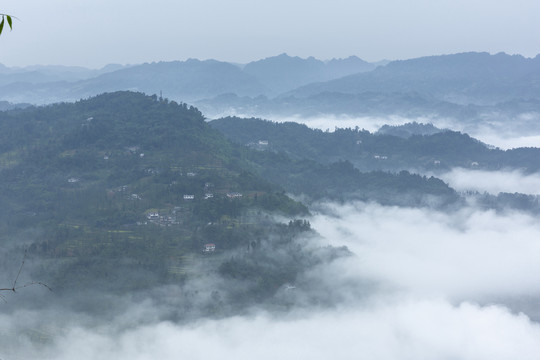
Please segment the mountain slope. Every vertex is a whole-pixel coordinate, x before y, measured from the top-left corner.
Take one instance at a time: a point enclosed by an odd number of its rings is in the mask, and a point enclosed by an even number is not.
[[[118,92],[99,96],[83,101],[0,113],[0,240],[4,250],[20,251],[21,246],[30,247],[30,253],[43,261],[39,276],[53,287],[62,290],[93,286],[113,291],[126,291],[184,279],[190,268],[184,258],[199,255],[208,243],[214,244],[217,252],[227,251],[248,245],[254,232],[262,238],[281,225],[265,218],[267,212],[276,212],[286,216],[307,214],[305,206],[288,198],[280,188],[250,172],[238,148],[208,126],[198,109],[137,93]],[[279,230],[284,237],[293,236],[286,230]]]
[[[501,53],[493,56],[487,53],[462,53],[453,55],[435,56],[392,62],[371,72],[352,75],[339,79],[305,86],[290,92],[289,95],[300,96],[304,97],[320,93],[333,92],[352,94],[359,94],[365,92],[380,92],[384,93],[401,92],[417,92],[424,96],[432,96],[442,100],[458,103],[492,104],[517,98],[540,98],[540,55],[533,59],[528,59],[521,56],[512,56]]]
[[[237,67],[228,63],[212,60],[202,61],[191,59],[186,61],[163,62],[139,65],[106,73],[86,80],[72,82],[64,81],[32,83],[32,81],[12,83],[0,86],[0,98],[12,102],[30,102],[36,104],[41,104],[62,101],[73,101],[103,93],[122,90],[139,91],[148,94],[158,94],[162,92],[164,96],[184,101],[190,101],[230,92],[242,95],[263,94],[267,89],[252,77],[244,73]]]
[[[63,101],[71,101],[96,95],[105,92],[124,90],[139,91],[149,94],[158,94],[162,92],[167,98],[184,101],[192,101],[204,98],[209,98],[228,93],[243,96],[274,95],[316,81],[324,81],[359,72],[372,70],[375,66],[355,57],[344,59],[334,59],[326,63],[312,58],[304,59],[282,55],[249,63],[243,68],[229,63],[212,60],[201,61],[197,59],[136,65],[128,67],[108,66],[100,70],[93,70],[71,67],[36,66],[19,69],[14,68],[0,67],[0,99],[12,102],[26,102],[41,104]]]
[[[295,159],[309,159],[324,163],[330,163],[342,160],[350,161],[356,167],[364,171],[381,170],[415,170],[444,171],[456,166],[468,168],[495,170],[505,168],[519,169],[531,172],[540,171],[540,148],[526,148],[507,150],[493,149],[465,134],[452,131],[439,131],[429,135],[414,135],[404,138],[390,135],[369,133],[368,131],[356,129],[337,129],[333,132],[325,132],[295,123],[278,123],[257,119],[246,119],[230,117],[211,121],[211,125],[225,134],[230,139],[240,144],[250,144],[264,139],[267,143],[264,149],[276,152],[282,152]]]
[[[286,54],[267,58],[249,63],[244,67],[243,71],[257,79],[263,84],[271,90],[271,94],[266,95],[275,95],[298,87],[310,83],[329,80],[339,78],[348,75],[373,70],[375,66],[360,59],[352,56],[346,59],[333,59],[326,63],[311,57],[304,59],[297,57],[291,57]]]

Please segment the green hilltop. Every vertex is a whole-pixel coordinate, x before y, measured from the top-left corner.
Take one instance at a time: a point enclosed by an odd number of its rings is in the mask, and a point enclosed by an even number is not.
[[[407,166],[433,162],[433,156],[452,166],[470,160],[466,155],[483,156],[480,166],[518,160],[534,169],[535,148],[504,152],[492,149],[463,134],[444,132],[406,138],[370,133],[357,129],[338,129],[332,133],[313,130],[299,124],[278,124],[255,119],[228,118],[208,123],[198,109],[161,98],[132,92],[114,92],[75,102],[11,110],[0,112],[0,238],[4,260],[0,280],[9,284],[23,254],[27,251],[28,261],[23,272],[28,279],[47,283],[64,300],[72,297],[61,295],[83,292],[131,294],[170,285],[186,286],[180,302],[184,318],[191,308],[215,315],[238,312],[254,302],[291,301],[289,290],[305,271],[323,262],[348,255],[348,250],[320,246],[307,219],[312,201],[372,201],[392,205],[458,208],[464,199],[440,179],[418,175],[404,170]],[[509,194],[482,199],[487,207],[496,208],[508,204],[518,208],[537,206],[537,199]],[[83,309],[91,312],[100,300],[90,297]],[[197,302],[200,294],[205,294],[204,306]],[[390,164],[389,168],[379,168],[377,164]],[[303,199],[304,203],[294,200],[291,195]],[[198,282],[197,291],[190,285]]]
[[[71,103],[65,103],[0,113],[0,237],[5,246],[13,245],[31,229],[39,229],[39,235],[23,241],[29,245],[29,255],[41,260],[38,274],[55,289],[68,289],[92,285],[120,291],[149,287],[161,283],[181,281],[188,276],[193,257],[218,254],[231,249],[256,247],[262,239],[277,230],[282,238],[291,238],[297,223],[279,225],[266,214],[277,213],[293,219],[307,214],[307,208],[285,195],[284,191],[253,173],[242,159],[244,150],[211,128],[197,109],[153,96],[129,92],[117,92]]]
[[[300,125],[282,125],[253,120],[229,119],[208,123],[198,109],[161,98],[132,92],[114,92],[74,102],[0,112],[0,238],[6,256],[17,260],[27,248],[33,278],[47,283],[59,293],[92,289],[122,293],[154,288],[159,285],[178,284],[201,277],[200,269],[219,278],[223,293],[238,305],[270,298],[286,284],[294,283],[299,274],[320,262],[348,254],[346,250],[307,245],[305,239],[317,236],[305,219],[309,214],[307,206],[291,198],[290,193],[309,202],[321,200],[343,201],[350,200],[376,201],[385,204],[411,206],[456,206],[463,199],[440,179],[418,175],[405,171],[359,171],[370,156],[344,157],[345,153],[359,155],[359,143],[387,146],[406,143],[373,135],[357,130],[340,130],[332,134],[314,131]],[[4,273],[18,266],[12,260],[3,264]]]

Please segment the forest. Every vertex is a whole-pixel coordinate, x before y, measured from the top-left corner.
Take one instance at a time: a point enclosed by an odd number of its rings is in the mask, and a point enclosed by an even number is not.
[[[328,200],[342,202],[357,200],[395,206],[422,207],[451,210],[464,205],[466,199],[439,178],[419,174],[414,170],[458,165],[490,169],[514,165],[534,171],[538,165],[537,149],[518,149],[507,151],[490,148],[465,134],[434,129],[428,134],[393,135],[348,128],[327,132],[292,123],[280,124],[257,119],[226,118],[208,122],[197,108],[158,97],[131,92],[115,92],[77,101],[0,112],[0,236],[4,256],[11,259],[2,264],[7,283],[22,253],[28,253],[28,276],[51,287],[59,295],[92,288],[116,295],[149,290],[159,285],[183,284],[199,277],[201,266],[229,286],[218,295],[227,305],[210,313],[235,312],[251,303],[268,301],[298,276],[321,263],[349,254],[349,250],[308,244],[317,237],[307,220],[312,202]],[[493,209],[515,208],[540,213],[538,197],[518,194],[500,194],[496,196],[477,193],[479,205]]]

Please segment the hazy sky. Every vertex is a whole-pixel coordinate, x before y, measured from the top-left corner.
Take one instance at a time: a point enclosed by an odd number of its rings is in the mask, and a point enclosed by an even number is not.
[[[407,1],[399,0],[275,0],[271,1],[251,0],[156,0],[151,2],[138,0],[8,0],[2,2],[0,12],[17,16],[12,33],[8,31],[0,37],[0,63],[10,66],[45,64],[80,65],[90,67],[100,67],[108,63],[140,63],[145,62],[213,58],[226,61],[246,62],[283,53],[302,57],[313,56],[322,59],[355,55],[369,61],[412,58],[427,55],[473,51],[504,52],[532,57],[540,52],[540,24],[537,17],[540,12],[540,2],[536,0],[411,0]]]

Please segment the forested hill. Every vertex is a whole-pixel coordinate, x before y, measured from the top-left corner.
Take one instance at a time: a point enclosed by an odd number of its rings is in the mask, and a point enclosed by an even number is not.
[[[141,212],[125,211],[121,216],[124,220],[115,225],[119,225],[144,219],[144,210],[169,206],[183,199],[183,195],[194,195],[196,204],[207,193],[220,194],[250,192],[263,195],[280,189],[250,173],[248,167],[241,159],[240,148],[226,140],[222,134],[210,128],[199,111],[193,107],[137,93],[119,92],[102,95],[75,103],[54,105],[0,113],[0,170],[3,211],[7,217],[14,216],[20,218],[14,209],[57,219],[74,218],[80,211],[95,211],[93,216],[76,219],[88,223],[103,218],[110,220],[119,216],[115,207],[105,210],[119,187],[139,201],[133,203],[144,203],[148,208],[136,206]],[[104,201],[99,210],[86,205],[94,201]],[[78,211],[67,211],[70,206],[76,207]],[[80,199],[88,195],[88,202]]]
[[[216,246],[208,251],[217,253],[251,245],[275,232],[280,241],[291,241],[297,228],[309,230],[309,226],[293,222],[290,227],[273,222],[264,214],[277,213],[292,218],[308,214],[305,206],[288,198],[281,189],[249,171],[238,147],[210,128],[197,109],[158,98],[130,92],[119,92],[99,96],[74,103],[0,112],[0,241],[5,256],[17,258],[27,246],[34,263],[42,259],[39,278],[58,290],[95,287],[125,291],[185,278],[190,270],[187,258],[201,254],[208,242]],[[291,278],[278,278],[272,288]],[[6,261],[1,268],[11,265]]]
[[[219,139],[205,125],[202,114],[196,109],[183,104],[158,100],[156,96],[150,97],[137,93],[123,92],[102,95],[74,103],[63,103],[40,107],[31,107],[21,110],[1,113],[0,130],[0,144],[2,152],[13,151],[19,156],[25,152],[44,147],[48,149],[65,150],[71,147],[94,147],[100,150],[111,148],[119,149],[136,144],[140,147],[165,148],[174,139],[176,147],[187,148],[193,146],[201,148]]]
[[[306,206],[288,197],[285,192],[305,194],[314,199],[360,199],[398,205],[424,205],[426,199],[432,204],[454,204],[460,200],[456,193],[440,180],[402,172],[396,174],[381,172],[362,173],[347,161],[326,163],[254,149],[233,143],[208,124],[198,109],[152,96],[129,92],[115,92],[72,103],[65,103],[0,112],[0,241],[4,257],[15,259],[27,249],[38,280],[45,281],[59,291],[86,289],[120,292],[150,288],[159,284],[178,283],[190,278],[199,264],[220,278],[227,296],[235,297],[237,305],[264,300],[311,266],[336,256],[333,250],[321,253],[313,247],[304,247],[297,242],[298,237],[313,236],[309,223],[302,218],[309,214]],[[10,282],[1,276],[17,265],[8,261],[1,265],[0,280]],[[276,222],[274,214],[284,215],[288,222]],[[305,146],[304,152],[311,151],[308,142],[299,142]],[[230,252],[244,254],[231,260]]]
[[[364,171],[377,170],[398,170],[411,169],[441,171],[457,166],[478,169],[489,169],[514,168],[532,172],[540,170],[540,148],[521,148],[504,151],[499,149],[492,148],[465,134],[453,131],[441,131],[426,135],[413,135],[406,137],[372,133],[357,128],[337,129],[332,132],[326,132],[316,129],[311,129],[304,125],[290,122],[278,123],[265,120],[229,117],[211,121],[211,126],[221,131],[231,140],[241,144],[262,148],[258,141],[264,141],[264,149],[276,152],[282,152],[295,159],[310,159],[325,163],[330,163],[341,160],[348,160],[356,167]]]
[[[226,293],[238,300],[237,304],[263,300],[310,267],[335,255],[333,251],[315,254],[314,248],[298,245],[297,239],[312,233],[308,222],[302,219],[309,214],[306,206],[288,197],[285,192],[304,194],[313,199],[361,199],[389,204],[413,206],[428,204],[454,204],[459,201],[458,195],[441,180],[402,172],[396,174],[381,172],[362,173],[349,162],[323,163],[255,149],[235,144],[209,125],[197,109],[153,96],[130,92],[115,92],[72,103],[65,103],[0,112],[0,240],[5,257],[17,259],[27,247],[38,278],[60,291],[91,288],[105,291],[124,292],[189,279],[200,262],[224,284],[239,281],[243,285],[224,285]],[[0,265],[0,281],[11,281],[1,277],[17,264],[7,262]],[[283,223],[275,221],[275,213],[289,220]],[[231,260],[230,252],[239,252],[245,255]]]

